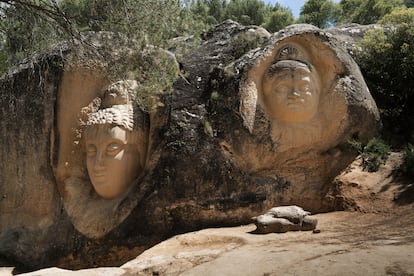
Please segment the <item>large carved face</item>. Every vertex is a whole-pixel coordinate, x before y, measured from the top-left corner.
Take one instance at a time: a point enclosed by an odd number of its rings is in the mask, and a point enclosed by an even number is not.
[[[120,196],[124,194],[128,191],[134,180],[141,172],[142,168],[139,161],[140,157],[138,150],[136,135],[131,131],[119,126],[105,124],[103,125],[95,125],[88,127],[85,131],[85,144],[87,155],[87,169],[92,184],[97,194],[106,199],[112,199]]]
[[[263,87],[264,101],[268,115],[273,119],[288,122],[304,122],[313,118],[318,111],[319,97],[318,79],[315,71],[308,64],[293,60],[282,60],[270,66],[265,75],[263,81]]]

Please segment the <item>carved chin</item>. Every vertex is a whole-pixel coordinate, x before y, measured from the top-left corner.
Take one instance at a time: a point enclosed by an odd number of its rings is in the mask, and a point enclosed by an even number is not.
[[[289,106],[283,110],[278,110],[274,112],[272,112],[272,119],[277,121],[288,122],[296,123],[309,121],[314,118],[317,112],[316,110],[305,110],[304,111],[303,106]]]
[[[92,184],[96,193],[101,197],[105,199],[113,199],[118,197],[122,195],[124,191],[125,190],[119,189],[115,189],[114,186],[109,183],[103,179],[95,179],[92,183]]]

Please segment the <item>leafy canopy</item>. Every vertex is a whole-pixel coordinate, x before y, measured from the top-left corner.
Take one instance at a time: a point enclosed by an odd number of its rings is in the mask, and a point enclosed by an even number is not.
[[[386,129],[391,130],[396,134],[403,135],[407,135],[409,139],[414,119],[414,85],[414,8],[399,8],[393,10],[390,14],[383,16],[379,23],[390,24],[394,24],[389,28],[368,30],[360,44],[360,49],[356,55],[356,59],[366,80],[372,94],[382,112],[383,121]]]
[[[304,23],[312,24],[318,27],[323,28],[333,25],[335,25],[340,12],[339,6],[331,0],[307,0],[301,10],[299,20],[299,22]]]
[[[342,11],[340,18],[340,23],[349,23],[370,24],[377,23],[377,21],[387,14],[391,13],[394,8],[401,7],[405,4],[403,0],[341,0],[339,4]]]

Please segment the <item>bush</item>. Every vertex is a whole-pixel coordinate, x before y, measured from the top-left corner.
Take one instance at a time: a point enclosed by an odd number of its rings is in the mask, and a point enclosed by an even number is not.
[[[363,160],[363,166],[364,170],[368,170],[369,172],[373,172],[378,171],[380,165],[385,163],[388,157],[390,151],[390,147],[382,140],[378,138],[372,138],[364,148],[361,155]]]
[[[403,156],[403,162],[401,166],[401,171],[406,175],[410,177],[414,177],[414,147],[412,144],[408,144],[404,151]]]
[[[357,150],[361,154],[363,170],[368,170],[366,171],[373,172],[378,171],[379,167],[386,162],[388,156],[391,149],[389,145],[385,143],[382,139],[377,138],[373,138],[368,142],[366,146],[363,146],[360,142],[353,140],[349,142],[351,146]]]

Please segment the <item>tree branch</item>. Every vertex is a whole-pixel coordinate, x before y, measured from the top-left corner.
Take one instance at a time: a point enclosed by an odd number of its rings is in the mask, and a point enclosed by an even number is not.
[[[37,5],[35,2],[26,0],[0,0],[0,4],[2,3],[11,6],[24,9],[35,14],[43,19],[47,21],[52,20],[61,29],[72,37],[80,38],[79,32],[71,21],[66,15],[59,7],[56,1],[51,0],[49,4],[46,1],[40,0]]]

